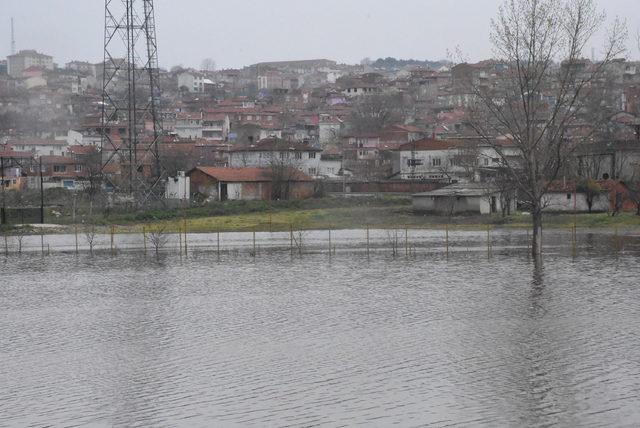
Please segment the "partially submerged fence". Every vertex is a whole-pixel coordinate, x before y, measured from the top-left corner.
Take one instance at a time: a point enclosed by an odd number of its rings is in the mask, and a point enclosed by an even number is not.
[[[368,258],[374,254],[388,254],[394,257],[414,257],[419,254],[440,254],[447,257],[460,252],[486,253],[489,258],[497,253],[530,252],[530,234],[528,230],[487,228],[483,230],[444,226],[440,229],[420,229],[403,226],[384,229],[368,228],[353,230],[300,230],[291,224],[287,232],[264,232],[255,230],[246,232],[189,233],[186,221],[181,224],[178,233],[169,233],[161,228],[144,226],[138,233],[121,232],[114,226],[107,228],[107,234],[92,227],[74,226],[72,234],[46,234],[44,230],[36,235],[20,232],[2,235],[2,250],[5,256],[16,254],[39,254],[45,256],[54,253],[78,254],[83,253],[112,256],[125,252],[140,252],[146,255],[187,255],[197,252],[212,253],[218,257],[225,254],[243,252],[254,258],[269,252],[288,253],[292,258],[310,254],[326,254],[332,257],[341,252],[357,252]],[[586,231],[581,235],[573,225],[570,229],[550,229],[545,232],[544,245],[545,253],[568,251],[575,255],[581,247],[594,246],[594,237]],[[606,245],[617,252],[631,252],[640,250],[639,237],[635,235],[621,234],[617,228],[613,230],[600,232],[595,241]]]

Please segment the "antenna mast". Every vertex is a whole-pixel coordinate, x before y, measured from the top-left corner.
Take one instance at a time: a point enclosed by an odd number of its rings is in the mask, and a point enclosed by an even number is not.
[[[14,25],[14,19],[12,16],[11,21],[11,54],[15,56],[16,50],[15,32]]]

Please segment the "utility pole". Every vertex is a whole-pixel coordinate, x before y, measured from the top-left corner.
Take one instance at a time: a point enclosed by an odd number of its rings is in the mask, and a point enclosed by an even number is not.
[[[6,220],[6,202],[5,185],[4,162],[4,157],[0,157],[0,172],[1,178],[0,185],[2,189],[2,205],[0,219],[0,224],[4,225],[7,221]]]
[[[42,161],[40,156],[39,161],[39,166],[40,188],[40,223],[44,225],[44,197],[43,180]]]

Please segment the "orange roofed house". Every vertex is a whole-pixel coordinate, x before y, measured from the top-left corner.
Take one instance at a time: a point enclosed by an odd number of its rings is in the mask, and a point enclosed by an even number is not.
[[[311,177],[296,169],[276,170],[269,168],[258,168],[254,167],[236,168],[204,167],[196,167],[186,174],[190,177],[191,195],[199,195],[219,201],[232,200],[302,199],[312,197],[315,189],[314,181]]]

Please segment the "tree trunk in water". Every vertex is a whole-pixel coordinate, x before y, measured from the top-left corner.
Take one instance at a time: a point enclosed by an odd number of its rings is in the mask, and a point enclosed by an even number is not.
[[[532,244],[531,249],[533,257],[539,257],[542,253],[542,211],[540,207],[534,206],[532,211],[533,229]]]

